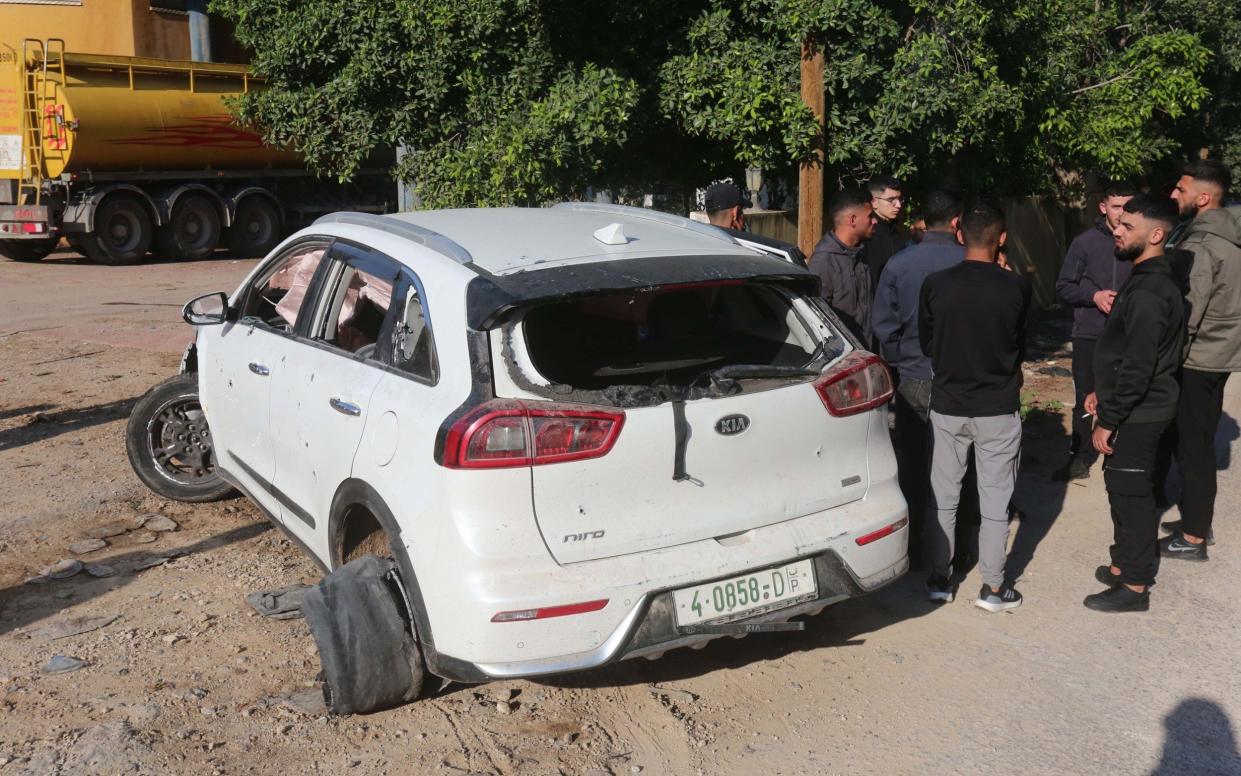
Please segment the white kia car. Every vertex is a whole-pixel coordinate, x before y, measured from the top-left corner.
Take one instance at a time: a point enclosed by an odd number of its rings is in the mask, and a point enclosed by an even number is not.
[[[645,209],[567,203],[547,209],[464,209],[381,216],[347,213],[328,216],[283,242],[231,296],[209,294],[186,305],[185,317],[199,328],[180,375],[154,388],[135,408],[127,444],[137,473],[158,493],[184,500],[207,500],[240,489],[329,572],[368,554],[391,560],[391,581],[410,639],[410,681],[419,684],[424,671],[460,682],[566,672],[748,632],[797,628],[789,620],[889,583],[907,571],[907,508],[898,487],[886,415],[892,388],[887,366],[852,340],[817,295],[818,278],[802,268],[741,245],[716,228]]]

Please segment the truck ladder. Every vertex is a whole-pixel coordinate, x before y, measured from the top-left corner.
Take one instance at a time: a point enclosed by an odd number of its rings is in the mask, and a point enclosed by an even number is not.
[[[17,202],[37,205],[41,203],[42,183],[45,169],[41,127],[49,97],[47,90],[50,76],[59,76],[60,85],[65,84],[65,45],[63,39],[51,38],[45,42],[37,39],[24,39],[22,49],[23,87],[23,101],[21,111],[22,165]],[[49,64],[53,58],[58,71],[49,71]]]

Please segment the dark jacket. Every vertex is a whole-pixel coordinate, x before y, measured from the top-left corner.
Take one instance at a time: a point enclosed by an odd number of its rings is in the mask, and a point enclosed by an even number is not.
[[[1186,333],[1186,302],[1168,259],[1162,256],[1134,266],[1131,276],[1119,293],[1095,349],[1094,361],[1099,425],[1114,430],[1125,422],[1139,423],[1169,421],[1176,416],[1179,389],[1177,379]]]
[[[940,414],[959,417],[986,417],[1010,414],[1019,411],[1026,324],[1031,298],[1031,286],[1023,277],[990,262],[964,260],[951,267],[931,274],[923,283],[919,303],[919,338],[922,351],[931,358],[933,371],[930,409]]]
[[[1185,230],[1176,248],[1191,251],[1194,257],[1189,275],[1188,350],[1184,365],[1190,369],[1212,372],[1241,372],[1241,207],[1225,209],[1217,208],[1198,214]]]
[[[1093,297],[1095,293],[1105,290],[1118,290],[1128,278],[1133,264],[1116,260],[1114,239],[1105,219],[1099,218],[1093,226],[1074,239],[1069,248],[1056,284],[1056,291],[1061,300],[1075,308],[1072,337],[1076,339],[1097,339],[1102,331],[1107,317],[1096,307]]]
[[[872,281],[877,289],[883,269],[892,257],[907,247],[908,241],[907,237],[895,222],[879,219],[873,235],[866,243],[863,251],[865,260],[871,271]]]
[[[872,313],[873,329],[881,355],[896,368],[901,378],[931,379],[931,358],[923,353],[919,342],[918,313],[919,298],[922,285],[928,275],[962,262],[965,250],[949,233],[928,231],[922,242],[899,251],[885,266],[878,284]]]
[[[853,248],[846,247],[829,231],[814,248],[807,267],[822,279],[821,295],[860,341],[868,345],[871,341],[871,311],[873,292],[873,283],[869,268],[862,259],[861,246]]]

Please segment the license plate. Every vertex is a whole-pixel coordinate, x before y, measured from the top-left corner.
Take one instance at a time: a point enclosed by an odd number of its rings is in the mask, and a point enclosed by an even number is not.
[[[682,626],[708,622],[729,622],[787,607],[817,597],[817,587],[812,560],[804,560],[794,563],[673,592],[677,624]]]

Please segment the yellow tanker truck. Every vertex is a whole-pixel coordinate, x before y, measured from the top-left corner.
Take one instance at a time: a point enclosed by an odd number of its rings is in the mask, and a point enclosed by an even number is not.
[[[306,170],[297,154],[265,145],[257,133],[234,125],[223,99],[262,86],[241,65],[67,53],[62,41],[26,40],[19,55],[0,50],[0,257],[34,262],[48,255],[62,236],[94,262],[114,265],[138,262],[150,251],[157,256],[204,258],[224,244],[237,256],[264,256],[287,230],[322,213],[344,208],[385,213],[395,207],[396,189],[385,175],[372,173],[347,186],[317,179]]]

